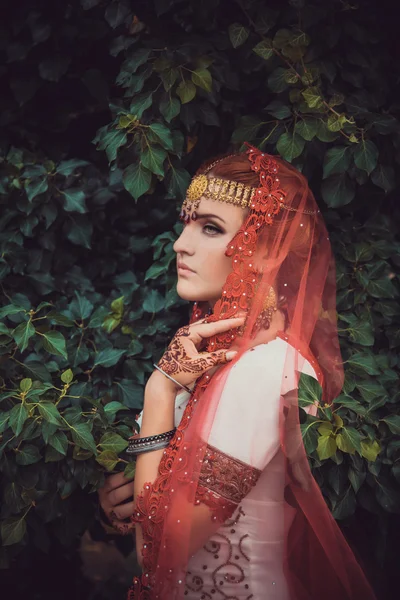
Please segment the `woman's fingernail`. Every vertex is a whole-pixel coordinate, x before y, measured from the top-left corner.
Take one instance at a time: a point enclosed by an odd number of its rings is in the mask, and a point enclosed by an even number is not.
[[[226,358],[227,360],[231,360],[236,356],[237,352],[238,351],[230,351],[226,353]]]

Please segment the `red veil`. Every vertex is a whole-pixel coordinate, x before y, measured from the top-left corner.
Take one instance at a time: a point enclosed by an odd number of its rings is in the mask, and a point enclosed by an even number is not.
[[[220,300],[215,305],[210,321],[236,316],[239,311],[248,313],[243,331],[230,331],[208,340],[207,351],[234,346],[240,350],[233,361],[218,369],[214,375],[204,375],[197,381],[175,435],[161,459],[157,481],[147,484],[137,500],[133,520],[141,524],[143,532],[143,575],[135,580],[130,592],[131,598],[143,600],[175,600],[186,598],[228,598],[222,588],[213,590],[213,594],[191,595],[190,590],[201,589],[199,578],[192,579],[188,566],[191,557],[189,547],[197,533],[192,527],[199,504],[206,504],[216,528],[230,519],[256,480],[251,454],[246,464],[237,461],[230,467],[219,465],[217,474],[209,469],[215,448],[208,442],[225,384],[230,373],[254,344],[256,326],[272,283],[277,293],[278,305],[285,316],[285,327],[276,335],[287,343],[279,397],[279,450],[283,457],[278,477],[276,471],[270,475],[276,483],[275,493],[282,498],[280,513],[276,517],[285,532],[282,565],[289,592],[286,596],[270,595],[267,580],[263,597],[296,600],[371,600],[375,597],[356,559],[334,520],[310,471],[301,436],[296,390],[300,371],[306,358],[313,367],[323,389],[323,403],[330,403],[340,392],[343,382],[343,371],[336,326],[336,300],[335,265],[325,224],[305,178],[294,168],[280,158],[264,154],[249,145],[246,154],[229,156],[200,171],[212,176],[240,182],[256,188],[242,226],[226,250],[226,255],[232,257],[232,271],[226,280]],[[251,396],[257,381],[248,381],[248,396],[243,398],[243,412],[252,411]],[[204,317],[207,308],[195,303],[191,321]],[[227,411],[224,424],[226,431],[237,430]],[[283,385],[288,378],[295,383],[289,394]],[[271,460],[263,469],[268,481]],[[229,598],[255,598],[250,593]],[[263,391],[267,405],[270,391],[268,387]],[[228,471],[232,480],[221,482]],[[263,444],[262,434],[254,443]]]

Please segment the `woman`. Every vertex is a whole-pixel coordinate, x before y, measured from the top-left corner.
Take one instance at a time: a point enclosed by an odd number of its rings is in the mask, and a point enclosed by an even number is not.
[[[133,513],[137,550],[143,573],[135,579],[129,596],[134,599],[236,599],[270,600],[369,599],[375,598],[355,558],[336,525],[309,470],[300,433],[297,388],[301,372],[318,380],[323,389],[323,402],[330,402],[341,390],[343,375],[336,329],[335,272],[329,240],[320,212],[303,176],[285,162],[248,146],[246,153],[228,156],[202,167],[190,185],[180,216],[185,229],[175,244],[178,272],[177,292],[184,300],[195,301],[191,323],[177,332],[146,385],[140,436],[133,438],[130,451],[137,455],[133,502],[121,505],[131,492],[132,483],[124,484],[120,475],[110,478],[102,495],[103,510],[112,511],[115,526],[129,528],[122,519]],[[311,404],[306,409],[315,416],[317,407]]]

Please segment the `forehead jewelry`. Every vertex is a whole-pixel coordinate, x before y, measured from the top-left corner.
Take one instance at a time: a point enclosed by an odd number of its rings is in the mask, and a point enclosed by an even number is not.
[[[249,208],[254,210],[260,200],[274,205],[275,215],[280,209],[285,209],[291,212],[300,212],[304,214],[315,215],[320,211],[304,210],[300,211],[284,204],[284,193],[280,187],[279,180],[276,176],[278,170],[276,162],[272,156],[266,155],[255,149],[251,149],[249,153],[251,158],[252,153],[269,164],[266,170],[260,169],[260,176],[263,180],[258,188],[235,181],[207,175],[217,164],[233,155],[215,161],[201,174],[194,176],[191,182],[179,216],[181,220],[187,223],[198,218],[196,211],[200,205],[201,197],[238,206],[244,209]]]

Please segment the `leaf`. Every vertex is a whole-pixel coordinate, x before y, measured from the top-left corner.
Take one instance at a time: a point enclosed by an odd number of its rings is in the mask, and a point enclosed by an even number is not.
[[[25,393],[26,393],[31,389],[32,385],[32,379],[28,378],[24,378],[26,379],[22,379],[20,383],[20,390]]]
[[[32,202],[33,199],[39,195],[46,192],[48,189],[48,183],[47,179],[36,179],[31,182],[26,182],[25,189],[29,202]]]
[[[111,304],[111,309],[117,316],[122,317],[122,316],[124,312],[124,296],[120,296],[120,297],[113,300]]]
[[[381,188],[387,193],[394,190],[396,187],[396,181],[395,172],[392,166],[386,165],[378,165],[371,175],[371,179],[374,184]]]
[[[124,477],[128,479],[134,478],[135,473],[136,463],[135,461],[130,461],[126,466],[124,472]]]
[[[95,358],[94,366],[102,366],[106,368],[116,365],[122,356],[126,353],[125,349],[110,348],[106,348],[96,353]]]
[[[182,104],[185,104],[193,100],[196,95],[196,88],[193,82],[188,80],[182,80],[177,87],[176,92],[180,99]]]
[[[308,141],[310,141],[316,136],[318,128],[318,121],[315,119],[305,117],[296,123],[295,128],[295,132],[303,138]]]
[[[181,109],[181,105],[180,101],[176,98],[169,96],[160,102],[160,111],[163,116],[169,124],[175,117],[179,115]]]
[[[125,450],[129,445],[127,441],[119,435],[115,433],[106,432],[100,440],[99,444],[103,450],[113,451],[119,453]]]
[[[0,410],[0,433],[2,433],[5,429],[8,423],[9,418],[10,414],[10,411],[6,411],[2,410],[1,412]]]
[[[352,486],[355,493],[357,493],[360,488],[364,482],[366,478],[366,472],[364,471],[360,471],[351,467],[350,467],[348,471],[348,478]]]
[[[168,187],[168,194],[167,198],[171,198],[181,200],[185,198],[186,192],[189,186],[191,178],[190,174],[186,170],[182,168],[176,168],[171,165],[170,176]]]
[[[327,421],[325,421],[318,427],[318,431],[321,436],[329,436],[332,434],[333,430],[333,425],[331,422]]]
[[[32,444],[23,444],[20,448],[16,455],[16,463],[20,465],[28,465],[36,463],[40,461],[42,457],[39,451],[38,447]]]
[[[54,403],[48,402],[41,402],[37,404],[40,415],[49,423],[59,426],[64,424],[63,423],[60,413]]]
[[[212,78],[211,74],[209,70],[205,68],[200,68],[193,71],[191,77],[194,84],[199,87],[203,89],[207,92],[212,92]]]
[[[233,142],[239,142],[252,141],[257,135],[260,128],[263,124],[263,121],[255,117],[251,116],[243,116],[239,121],[239,125],[234,131],[231,138]]]
[[[400,416],[398,415],[390,415],[380,420],[387,424],[390,430],[393,434],[399,435],[400,433]]]
[[[102,466],[109,472],[113,470],[119,461],[118,455],[114,451],[110,450],[105,450],[99,454],[96,458],[96,462],[97,462]]]
[[[23,426],[25,422],[28,417],[28,411],[24,403],[17,403],[12,408],[9,413],[9,425],[16,436],[17,436],[21,433]]]
[[[141,161],[144,167],[155,174],[164,177],[164,170],[163,163],[167,156],[166,150],[155,146],[151,146],[146,148],[143,152],[141,156]]]
[[[69,424],[73,441],[80,447],[91,451],[95,456],[97,453],[97,451],[93,436],[88,425],[84,423],[76,423],[78,424],[71,425]]]
[[[268,104],[265,108],[267,112],[278,119],[283,119],[287,118],[291,116],[291,111],[289,106],[278,100],[274,100]]]
[[[70,160],[61,161],[56,169],[56,173],[67,177],[73,173],[77,168],[86,166],[90,164],[88,161],[80,159],[68,159]]]
[[[167,150],[173,151],[173,142],[171,132],[171,130],[162,123],[153,123],[149,125],[149,129],[152,133],[154,137],[154,141],[158,143],[162,146]]]
[[[334,518],[338,520],[347,518],[354,514],[357,504],[354,492],[351,486],[349,484],[347,491],[343,495],[339,496],[337,501],[333,503],[332,510],[332,514]]]
[[[253,52],[262,58],[262,59],[267,60],[273,56],[274,52],[272,45],[272,41],[269,39],[265,39],[261,41],[253,48]]]
[[[63,431],[57,431],[49,437],[49,444],[62,455],[66,455],[68,448],[68,439]]]
[[[314,421],[310,422],[307,422],[300,425],[303,441],[306,452],[309,456],[316,450],[318,442],[318,437],[317,430],[315,426],[318,421]]]
[[[268,86],[271,91],[275,93],[280,93],[287,89],[289,85],[285,79],[286,73],[286,69],[282,68],[283,67],[278,67],[269,75],[268,80]]]
[[[110,334],[120,325],[121,321],[121,317],[116,316],[113,312],[112,314],[106,316],[102,324],[102,328],[109,334]]]
[[[320,460],[324,460],[329,458],[335,455],[337,448],[335,438],[330,435],[323,435],[318,438],[317,453]]]
[[[40,62],[38,68],[41,78],[47,81],[54,82],[58,82],[61,78],[67,71],[70,64],[71,60],[69,56],[63,55],[58,53],[49,56]]]
[[[302,95],[306,103],[309,108],[320,108],[323,104],[323,100],[320,94],[319,90],[316,86],[312,86],[303,91]]]
[[[279,153],[282,157],[289,162],[292,162],[294,158],[296,158],[301,155],[305,145],[305,140],[301,137],[295,133],[285,133],[280,136],[277,142],[276,146]]]
[[[355,147],[354,154],[354,162],[358,168],[366,171],[370,175],[372,171],[376,168],[378,160],[379,151],[376,145],[370,140],[363,140]]]
[[[325,179],[321,186],[322,197],[329,208],[335,208],[349,204],[353,200],[355,193],[354,183],[349,179],[348,175],[344,173],[345,174],[338,174],[332,175]]]
[[[91,249],[91,239],[93,231],[93,225],[91,221],[85,216],[78,214],[73,216],[70,221],[66,224],[66,234],[69,241],[76,245]]]
[[[64,200],[64,209],[69,212],[73,212],[86,213],[87,209],[85,202],[85,193],[83,190],[70,188],[71,189],[63,190],[62,192]]]
[[[139,197],[148,192],[151,184],[152,176],[150,171],[143,166],[141,162],[130,165],[125,169],[123,176],[123,183],[126,190],[130,193],[133,198],[137,201]]]
[[[11,304],[1,307],[0,310],[0,318],[3,318],[10,315],[18,314],[22,312],[26,312],[25,308]]]
[[[104,408],[104,410],[106,414],[109,421],[109,423],[113,421],[117,412],[121,410],[128,410],[128,407],[123,405],[122,403],[116,401],[112,401],[112,402],[107,403]]]
[[[324,157],[323,172],[323,178],[325,179],[329,176],[336,173],[342,173],[348,170],[350,166],[351,160],[351,152],[349,146],[335,146],[327,150]]]
[[[244,44],[249,37],[250,31],[247,27],[245,27],[238,23],[234,23],[229,26],[228,31],[230,40],[233,47],[237,48]]]
[[[89,318],[93,310],[93,305],[86,297],[82,296],[76,291],[75,294],[75,298],[71,302],[69,308],[72,315],[74,319],[78,319],[82,321]]]
[[[352,427],[347,426],[342,428],[340,432],[345,444],[352,447],[360,453],[361,453],[361,435],[356,429]]]
[[[30,338],[35,335],[35,329],[30,320],[29,321],[21,323],[14,329],[13,333],[13,337],[20,351],[23,352],[25,351],[28,345]]]
[[[159,291],[152,288],[147,295],[143,303],[143,310],[153,314],[159,312],[164,308],[165,304],[165,299],[161,295]]]
[[[378,381],[370,378],[368,379],[361,379],[359,378],[356,383],[357,388],[366,402],[370,402],[377,398],[386,396],[387,392],[384,386]]]
[[[121,401],[126,406],[130,408],[141,409],[143,406],[144,393],[143,386],[135,382],[130,379],[123,379],[117,383],[118,389],[118,395]]]
[[[360,371],[369,375],[379,375],[380,373],[373,355],[361,352],[355,353],[347,359],[347,364],[351,367],[355,367],[357,371]]]
[[[300,377],[298,393],[298,401],[300,406],[304,407],[308,406],[312,404],[319,404],[322,396],[322,390],[321,386],[317,380],[313,377],[302,373]]]
[[[131,9],[129,5],[121,2],[113,2],[107,6],[105,13],[105,18],[109,25],[114,29],[123,24],[124,22],[131,13]]]
[[[24,537],[26,533],[26,527],[25,514],[21,517],[12,517],[5,519],[1,521],[0,528],[3,546],[9,546],[14,544],[18,544]]]
[[[60,332],[56,331],[49,331],[42,334],[43,340],[43,346],[46,351],[52,354],[56,355],[61,356],[66,359],[68,358],[66,348],[66,341],[64,337]]]
[[[361,455],[369,461],[374,462],[381,450],[380,443],[376,440],[361,440]]]
[[[126,132],[122,129],[112,129],[103,135],[98,142],[98,150],[105,150],[107,156],[110,163],[116,159],[118,149],[125,145],[127,142],[127,136]]]
[[[377,479],[377,484],[376,497],[380,505],[387,511],[393,513],[400,513],[400,493],[397,491],[388,487],[382,483]]]
[[[139,119],[142,117],[143,112],[152,106],[153,98],[153,92],[148,92],[135,96],[129,108],[130,113],[134,115]]]

